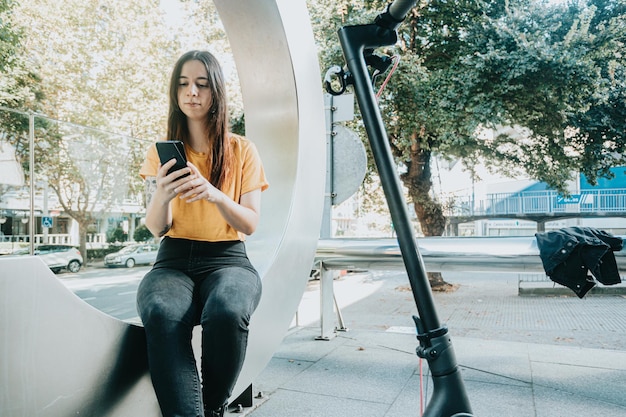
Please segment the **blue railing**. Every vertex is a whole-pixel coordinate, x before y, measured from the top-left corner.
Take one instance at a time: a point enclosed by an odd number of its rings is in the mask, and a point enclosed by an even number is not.
[[[473,216],[483,216],[520,215],[573,213],[607,215],[612,213],[626,215],[626,189],[612,189],[584,190],[566,197],[553,190],[509,193],[500,193],[488,194],[486,199],[475,201],[470,196],[456,197],[450,199],[447,205],[446,215],[450,217]]]

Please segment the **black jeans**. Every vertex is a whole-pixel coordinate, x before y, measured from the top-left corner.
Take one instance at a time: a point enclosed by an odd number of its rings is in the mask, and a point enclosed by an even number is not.
[[[261,281],[257,272],[248,260],[243,242],[203,242],[165,237],[162,241],[154,267],[143,279],[138,289],[137,300],[138,310],[146,332],[149,364],[153,385],[164,417],[193,417],[204,416],[204,410],[217,409],[225,404],[230,396],[242,367],[247,346],[249,321],[260,300],[261,292]],[[202,383],[200,381],[191,344],[192,330],[198,324],[202,325],[202,357],[201,361]]]

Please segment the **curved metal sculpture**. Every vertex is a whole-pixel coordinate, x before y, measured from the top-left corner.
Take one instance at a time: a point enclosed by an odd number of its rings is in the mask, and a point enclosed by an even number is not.
[[[76,415],[87,416],[156,416],[160,415],[147,370],[144,333],[142,328],[115,319],[95,309],[76,297],[58,280],[41,259],[34,257],[0,259],[2,306],[0,313],[0,415],[15,417],[39,415],[57,417]]]
[[[263,278],[263,297],[250,325],[248,355],[233,396],[239,395],[263,369],[282,340],[294,315],[308,280],[320,230],[323,202],[325,166],[324,113],[319,66],[310,22],[304,1],[282,0],[245,1],[241,0],[215,0],[216,5],[230,41],[239,74],[246,115],[246,135],[258,146],[271,187],[264,195],[260,227],[248,243],[248,253]],[[66,289],[39,259],[29,257],[24,259],[0,259],[0,293],[3,297],[0,312],[0,415],[13,417],[43,415],[50,417],[66,417],[72,415],[107,417],[160,415],[147,373],[143,328],[111,318],[87,305]]]
[[[214,0],[226,30],[237,65],[246,115],[246,136],[256,143],[263,160],[270,187],[263,195],[262,219],[258,230],[248,241],[248,253],[263,278],[263,298],[252,319],[250,329],[248,355],[234,393],[242,392],[265,366],[282,340],[296,311],[309,277],[321,225],[325,180],[325,123],[324,106],[316,47],[306,5],[303,0],[248,1],[244,0]]]

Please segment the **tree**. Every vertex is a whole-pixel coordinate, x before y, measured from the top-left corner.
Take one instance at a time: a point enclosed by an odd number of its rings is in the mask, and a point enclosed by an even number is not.
[[[86,230],[98,216],[104,216],[112,206],[124,199],[139,200],[143,186],[137,173],[149,142],[162,138],[166,130],[169,77],[172,66],[182,51],[213,45],[212,50],[227,57],[227,41],[211,1],[184,2],[187,18],[180,20],[167,18],[156,0],[139,0],[131,2],[116,0],[47,0],[13,3],[8,0],[0,0],[14,7],[9,22],[24,34],[19,56],[41,75],[46,99],[43,106],[37,109],[43,115],[36,117],[36,170],[41,177],[44,172],[49,186],[57,195],[63,210],[80,225],[81,251],[85,252]],[[27,161],[27,137],[15,135],[12,142],[21,161]],[[233,117],[242,120],[241,100],[234,93]],[[16,101],[11,107],[23,110],[33,109]],[[26,118],[17,118],[27,128]],[[236,82],[231,84],[236,92]]]
[[[420,3],[400,26],[398,45],[381,52],[402,57],[398,69],[380,98],[380,105],[388,130],[391,147],[423,232],[427,237],[443,234],[446,222],[441,203],[432,193],[431,162],[434,155],[461,160],[470,168],[480,161],[487,161],[493,168],[505,173],[521,171],[562,191],[574,172],[583,172],[591,178],[608,173],[608,167],[624,163],[624,54],[624,0],[613,1],[601,0],[577,1],[567,5],[555,5],[535,0],[460,0],[455,2],[434,0]],[[373,15],[384,9],[386,2],[373,0],[364,2],[346,1],[337,9],[335,1],[309,1],[320,46],[323,70],[338,63],[336,31],[341,25],[372,21]],[[489,139],[480,133],[488,129],[499,133]],[[432,286],[443,281],[431,275]]]
[[[128,236],[121,227],[118,227],[110,229],[107,233],[107,242],[112,243],[119,243],[124,242],[128,240]]]
[[[119,1],[42,0],[38,2],[22,2],[10,19],[15,26],[24,28],[23,56],[41,75],[46,98],[41,111],[47,115],[36,119],[49,122],[38,127],[36,133],[36,170],[40,176],[45,175],[49,186],[57,195],[64,211],[79,223],[81,252],[86,253],[86,230],[96,217],[107,212],[110,207],[126,198],[138,198],[141,182],[137,173],[150,139],[163,136],[167,111],[167,93],[170,69],[178,54],[176,40],[166,28],[163,14],[152,0],[129,2]],[[14,142],[21,160],[27,160],[23,137]],[[104,132],[123,132],[127,134],[108,134]],[[90,126],[97,129],[86,129],[81,126]]]
[[[14,16],[15,23],[28,30],[24,43],[25,54],[45,79],[46,105],[44,112],[49,117],[78,124],[112,131],[132,137],[149,138],[159,137],[165,128],[169,71],[178,53],[178,45],[165,22],[164,14],[153,0],[140,0],[132,2],[117,0],[100,1],[94,0],[43,0],[36,2],[21,2]]]
[[[36,142],[36,170],[39,174],[39,179],[44,180],[57,196],[64,212],[75,220],[79,224],[80,249],[82,253],[86,253],[87,230],[94,221],[108,213],[112,205],[123,201],[128,195],[129,185],[133,179],[132,159],[129,152],[134,139],[93,129],[50,121],[45,128],[37,129],[37,136],[40,140]]]
[[[27,151],[26,138],[28,137],[29,119],[26,114],[7,110],[13,108],[25,108],[35,111],[40,108],[43,95],[41,88],[41,80],[37,73],[30,67],[22,52],[24,33],[11,22],[17,3],[11,0],[0,0],[0,150],[8,143],[12,146],[21,145],[20,149],[22,154]],[[16,184],[7,184],[6,179],[0,178],[0,202],[6,192]],[[29,165],[28,158],[20,160],[23,172],[28,172]]]
[[[41,108],[41,102],[44,97],[41,88],[41,79],[34,69],[30,67],[23,54],[24,32],[13,24],[13,16],[17,3],[12,0],[0,0],[0,106],[9,108],[26,109],[36,111]],[[14,145],[22,138],[27,138],[29,122],[27,115],[6,111],[0,111],[0,142],[5,141]],[[27,149],[27,146],[22,145],[22,149]],[[23,168],[27,168],[25,160]]]
[[[136,228],[134,233],[133,236],[133,240],[137,242],[146,242],[150,241],[154,238],[152,234],[146,226],[142,224]]]
[[[461,62],[466,70],[473,74],[469,80],[463,76],[454,78],[456,82],[464,81],[460,104],[469,109],[475,109],[482,126],[494,128],[501,126],[516,126],[525,133],[521,139],[513,135],[501,135],[490,141],[469,141],[470,157],[482,157],[493,162],[503,171],[508,167],[520,168],[532,177],[546,182],[554,188],[564,192],[564,184],[576,172],[582,172],[593,181],[598,175],[609,176],[609,168],[623,163],[624,130],[613,129],[606,135],[595,135],[596,126],[623,124],[623,118],[616,113],[609,116],[601,110],[608,102],[616,85],[624,89],[623,58],[614,58],[623,47],[623,38],[613,37],[608,26],[612,20],[607,15],[624,16],[624,3],[610,11],[609,2],[592,0],[588,3],[577,2],[567,6],[548,6],[531,2],[519,2],[516,10],[507,9],[490,20],[489,41],[484,41],[484,34],[476,33],[469,45],[479,52],[472,55],[467,51]],[[621,75],[610,80],[608,67],[622,67]],[[457,156],[464,157],[464,153],[456,152]]]
[[[591,97],[588,109],[584,112],[571,115],[568,120],[575,132],[576,141],[579,145],[577,151],[583,166],[592,167],[584,171],[585,175],[593,181],[600,177],[612,176],[609,170],[615,165],[614,160],[623,161],[626,150],[626,141],[624,137],[626,130],[626,58],[623,52],[626,48],[626,1],[594,0],[585,18],[573,23],[582,28],[591,45],[585,45],[588,49],[589,55],[600,72],[601,87]],[[576,5],[571,6],[576,12]]]
[[[24,33],[12,23],[12,17],[17,3],[12,0],[0,0],[0,106],[4,106],[16,108],[29,108],[35,111],[43,97],[40,87],[41,78],[29,66],[22,53]],[[8,126],[4,122],[3,127]]]

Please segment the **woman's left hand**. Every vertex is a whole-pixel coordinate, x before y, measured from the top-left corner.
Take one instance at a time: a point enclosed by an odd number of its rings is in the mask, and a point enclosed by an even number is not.
[[[190,167],[192,171],[187,181],[180,185],[174,191],[179,194],[179,198],[184,200],[188,203],[190,203],[201,200],[206,200],[213,203],[220,203],[224,197],[224,194],[210,183],[207,179],[203,177],[197,167],[196,167],[190,162],[187,163],[188,167]]]

